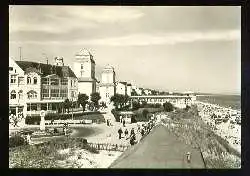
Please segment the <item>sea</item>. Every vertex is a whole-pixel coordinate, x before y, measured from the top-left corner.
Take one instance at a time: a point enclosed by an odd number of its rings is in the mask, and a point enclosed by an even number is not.
[[[197,100],[200,101],[207,103],[217,104],[221,106],[222,107],[230,108],[236,110],[241,110],[241,96],[239,95],[205,95],[203,96],[197,96]]]

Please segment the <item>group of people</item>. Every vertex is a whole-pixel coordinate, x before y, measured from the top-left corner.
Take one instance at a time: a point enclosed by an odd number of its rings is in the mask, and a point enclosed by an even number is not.
[[[124,136],[127,141],[129,139],[130,140],[130,144],[132,145],[136,144],[136,136],[134,128],[132,128],[130,132],[130,135],[128,129],[125,129],[124,134],[126,136]],[[122,138],[122,134],[123,134],[122,128],[119,128],[118,132],[119,138],[120,140]]]
[[[142,137],[148,134],[152,129],[155,125],[155,120],[151,119],[153,120],[150,120],[150,121],[146,123],[141,125],[137,124],[137,133],[140,133]],[[125,129],[124,132],[124,136],[126,140],[130,139],[130,144],[133,145],[137,143],[136,138],[136,133],[135,128],[132,128],[130,132],[130,135],[128,129]],[[123,139],[122,138],[123,131],[122,128],[119,128],[118,133],[119,139]],[[119,122],[123,123],[123,127],[125,127],[125,121],[120,120],[122,121]]]

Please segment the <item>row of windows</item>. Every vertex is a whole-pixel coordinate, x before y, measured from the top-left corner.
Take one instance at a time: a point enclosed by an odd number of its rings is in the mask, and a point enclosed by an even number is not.
[[[46,78],[42,78],[42,80],[41,80],[43,85],[59,85],[60,81],[61,83],[61,85],[68,85],[68,79],[65,78],[61,79],[61,81],[58,79],[52,79]],[[15,84],[17,81],[17,76],[15,75],[11,75],[11,80],[9,81],[13,84]],[[24,84],[24,77],[18,77],[18,84]],[[76,86],[77,81],[75,80],[71,80],[71,87]],[[27,77],[27,84],[32,84],[32,80],[31,77]],[[37,77],[34,77],[33,80],[33,84],[37,84]]]
[[[51,89],[51,93],[50,96],[53,97],[67,97],[68,95],[68,90],[66,89],[61,89],[60,93],[59,90],[60,89]],[[29,91],[27,94],[27,98],[30,99],[37,99],[38,94],[36,93],[38,92],[33,91]],[[49,89],[43,89],[42,92],[42,97],[44,98],[49,97]],[[12,99],[16,99],[17,98],[17,94],[15,90],[12,90],[10,96],[11,94],[10,98]],[[23,92],[21,89],[18,93],[18,95],[19,99],[23,99]],[[74,96],[75,96],[74,92],[73,95]],[[71,95],[72,97],[72,92]]]
[[[68,79],[64,78],[60,80],[61,79],[51,78],[52,79],[46,78],[42,78],[41,82],[42,82],[43,85],[59,85],[61,82],[61,85],[68,85]],[[72,80],[70,81],[72,82]],[[72,83],[71,84],[72,87]]]
[[[11,75],[10,83],[14,84],[17,83],[17,76],[15,75]],[[24,77],[18,77],[18,84],[24,84]],[[27,77],[27,84],[32,84],[32,80],[31,77]],[[33,80],[33,84],[37,84],[37,77],[34,77]]]
[[[68,97],[68,90],[66,89],[60,89],[62,90],[56,89],[51,89],[51,91],[50,96],[54,98],[59,97]],[[44,98],[48,98],[49,96],[49,89],[43,89],[42,92],[42,97]]]

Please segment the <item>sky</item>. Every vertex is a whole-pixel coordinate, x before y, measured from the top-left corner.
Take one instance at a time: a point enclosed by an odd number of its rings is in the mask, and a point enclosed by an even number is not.
[[[19,61],[19,47],[22,47],[22,60],[46,63],[46,56],[49,60],[49,63],[53,63],[53,58],[57,56],[63,57],[65,64],[72,67],[76,53],[85,48],[91,52],[96,63],[96,76],[99,81],[101,71],[107,64],[112,65],[115,69],[117,81],[126,81],[141,87],[167,91],[181,92],[188,91],[211,93],[240,94],[241,88],[241,8],[237,6],[191,6],[187,7],[181,6],[113,6],[25,6],[9,6],[9,56]]]

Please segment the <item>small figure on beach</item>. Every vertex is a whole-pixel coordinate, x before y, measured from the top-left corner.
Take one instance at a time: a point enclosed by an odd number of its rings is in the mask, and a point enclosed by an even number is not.
[[[118,117],[120,118],[120,123],[122,123],[122,116]]]
[[[191,153],[189,152],[188,151],[186,155],[187,159],[187,162],[190,163],[191,161]]]
[[[107,126],[110,126],[109,120],[107,120]]]
[[[119,138],[120,140],[121,138],[121,136],[123,132],[121,128],[118,130]]]

